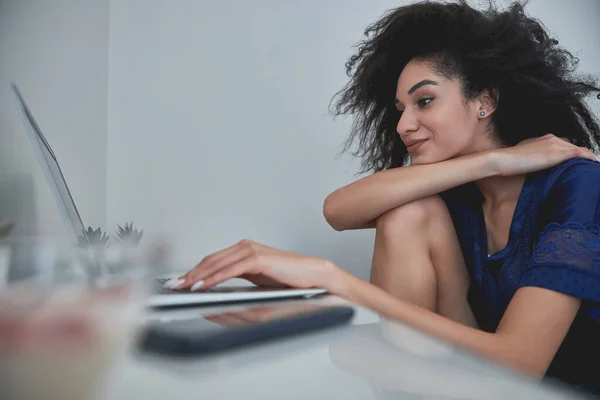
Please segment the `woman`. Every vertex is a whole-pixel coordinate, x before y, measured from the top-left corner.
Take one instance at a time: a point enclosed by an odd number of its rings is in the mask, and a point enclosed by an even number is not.
[[[324,216],[335,230],[376,228],[371,283],[363,282],[328,261],[279,250],[246,240],[209,256],[171,286],[201,290],[233,277],[243,277],[261,286],[321,287],[373,310],[533,376],[551,376],[591,390],[600,390],[597,374],[600,349],[600,165],[591,149],[599,143],[600,128],[584,102],[585,96],[600,90],[593,81],[573,78],[570,73],[577,61],[516,4],[506,12],[474,10],[464,3],[448,5],[429,2],[394,9],[367,30],[365,39],[346,66],[352,81],[338,94],[336,113],[353,113],[356,122],[348,144],[358,141],[364,169],[375,172],[330,194],[324,202]]]

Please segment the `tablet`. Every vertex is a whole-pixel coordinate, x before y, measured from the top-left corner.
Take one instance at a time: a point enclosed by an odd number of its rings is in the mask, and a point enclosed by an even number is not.
[[[309,332],[346,323],[350,321],[354,314],[354,308],[346,306],[336,306],[307,303],[303,304],[286,304],[262,305],[235,311],[216,313],[196,318],[176,319],[159,322],[149,322],[141,337],[140,347],[143,351],[183,356],[195,356],[214,353],[241,346]]]

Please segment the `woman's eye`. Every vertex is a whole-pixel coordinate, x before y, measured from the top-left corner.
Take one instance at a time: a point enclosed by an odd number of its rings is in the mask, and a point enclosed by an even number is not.
[[[433,99],[434,98],[428,97],[426,98],[422,98],[418,100],[418,103],[419,107],[424,107],[428,105]]]

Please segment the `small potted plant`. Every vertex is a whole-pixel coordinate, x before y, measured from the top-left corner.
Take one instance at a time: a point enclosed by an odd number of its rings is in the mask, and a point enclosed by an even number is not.
[[[128,255],[131,256],[131,250],[138,246],[143,236],[143,231],[133,228],[133,222],[127,223],[123,226],[117,225],[116,235],[111,237],[119,244],[113,253],[110,248],[112,238],[99,228],[94,229],[90,226],[78,237],[79,246],[87,250],[82,255],[81,261],[85,264],[92,279],[96,278],[106,273],[112,272],[127,265]]]
[[[110,238],[100,228],[94,229],[92,227],[88,227],[87,230],[83,231],[81,236],[78,238],[80,246],[85,247],[108,247]]]
[[[93,229],[92,227],[88,227],[78,238],[80,247],[91,247],[106,248],[110,246],[110,237],[100,228]],[[133,227],[133,222],[127,223],[123,226],[119,225],[117,226],[116,235],[112,237],[120,244],[131,246],[137,246],[140,242],[143,236],[143,230],[139,230]]]
[[[131,246],[137,246],[140,242],[143,236],[143,232],[133,228],[133,222],[129,223],[125,223],[124,227],[118,225],[117,231],[117,236],[115,239],[120,243]]]

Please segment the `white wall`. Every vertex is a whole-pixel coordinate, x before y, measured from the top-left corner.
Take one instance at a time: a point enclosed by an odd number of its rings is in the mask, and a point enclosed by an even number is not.
[[[188,268],[205,255],[244,238],[249,238],[282,248],[334,259],[347,268],[363,275],[370,262],[372,232],[333,233],[322,218],[322,201],[331,190],[351,180],[357,168],[344,159],[335,159],[349,124],[333,121],[326,112],[330,97],[345,83],[344,64],[349,48],[358,37],[365,23],[377,16],[382,9],[363,1],[347,2],[346,10],[340,13],[340,2],[222,1],[163,1],[128,0],[111,2],[111,37],[109,129],[108,134],[108,226],[135,219],[137,225],[150,231],[162,229],[174,240],[180,268]],[[335,20],[344,22],[331,26]]]
[[[600,79],[600,47],[598,43],[600,39],[600,0],[574,0],[570,1],[558,0],[533,0],[526,9],[531,15],[536,16],[559,41],[561,46],[565,47],[580,59],[580,70],[586,73],[593,74]],[[596,116],[600,119],[600,101],[594,96],[589,99],[589,103]],[[507,0],[503,0],[503,4],[509,2]]]
[[[408,2],[395,0],[334,0],[322,1],[234,0],[212,1],[112,0],[110,14],[110,85],[107,148],[107,211],[109,226],[132,220],[151,234],[162,230],[175,244],[177,268],[185,270],[205,255],[246,237],[282,248],[328,258],[364,278],[369,274],[373,231],[335,233],[322,219],[322,201],[329,192],[353,180],[358,165],[347,158],[336,159],[336,154],[349,129],[349,121],[334,120],[326,113],[330,98],[345,83],[344,64],[354,43],[361,39],[364,28],[387,9]],[[573,2],[538,0],[530,3],[529,10],[540,17],[570,50],[580,51],[583,68],[600,75],[600,48],[596,45],[600,34],[600,3],[596,0],[577,0]]]
[[[25,132],[10,91],[9,82],[16,82],[58,158],[71,190],[86,224],[96,226],[104,225],[106,217],[106,137],[108,82],[108,34],[109,0],[0,0],[0,168],[2,201],[2,212],[32,214],[36,216],[35,226],[24,230],[22,234],[60,235],[66,233],[65,226]],[[30,191],[34,193],[32,201]]]

